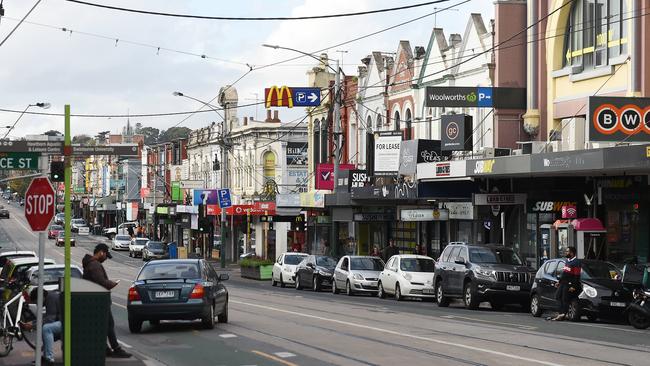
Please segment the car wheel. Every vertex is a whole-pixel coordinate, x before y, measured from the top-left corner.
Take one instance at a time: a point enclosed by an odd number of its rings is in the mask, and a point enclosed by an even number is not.
[[[302,288],[300,281],[300,277],[297,273],[296,276],[295,283],[295,287],[297,290],[301,290]]]
[[[575,299],[570,302],[566,316],[570,321],[579,321],[581,318],[579,303],[580,302],[576,299]]]
[[[598,318],[599,317],[595,314],[587,314],[587,319],[591,322],[595,322]]]
[[[437,281],[435,286],[436,292],[436,300],[439,307],[448,307],[449,305],[449,300],[450,299],[445,296],[444,295],[442,285],[442,281]]]
[[[384,299],[386,296],[383,286],[381,282],[378,282],[378,290],[377,295],[380,299]]]
[[[202,318],[202,323],[205,329],[212,329],[214,328],[215,320],[214,308],[214,304],[212,304],[209,308],[209,312],[206,316]]]
[[[540,305],[540,301],[539,296],[538,294],[533,294],[533,295],[530,302],[530,310],[531,314],[535,317],[539,317],[543,314],[543,310]]]
[[[277,282],[273,276],[272,274],[272,279],[271,283],[273,287],[277,286]]]
[[[650,319],[643,314],[638,311],[634,310],[628,312],[628,316],[627,320],[634,328],[639,329],[647,329],[650,325]]]
[[[228,323],[228,300],[226,300],[223,311],[218,316],[218,322],[221,323]]]
[[[465,307],[472,310],[477,309],[480,304],[479,298],[477,293],[472,282],[466,282],[464,289],[464,293],[463,300],[464,298]]]
[[[280,282],[280,287],[284,288],[286,286],[283,280],[283,277],[281,273],[280,275],[280,279],[279,284]]]
[[[334,294],[338,294],[339,292],[339,291],[336,285],[336,281],[337,280],[333,279],[332,286],[332,293]]]
[[[349,281],[346,281],[346,295],[350,296],[354,295],[354,294]]]
[[[400,287],[399,283],[396,283],[395,288],[395,294],[394,294],[396,302],[397,301],[401,301],[403,299],[402,296]]]
[[[160,320],[149,320],[149,324],[153,327],[158,327],[160,324]]]
[[[131,251],[129,251],[129,257],[133,257],[133,252]]]
[[[139,319],[129,317],[128,322],[129,327],[129,331],[134,334],[140,333],[141,331],[143,321]]]
[[[312,290],[315,292],[320,292],[321,288],[321,285],[320,280],[319,280],[317,275],[313,277],[312,284]]]

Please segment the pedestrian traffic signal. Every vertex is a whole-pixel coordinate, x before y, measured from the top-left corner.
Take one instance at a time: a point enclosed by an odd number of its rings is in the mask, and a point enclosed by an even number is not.
[[[53,182],[64,182],[65,180],[65,166],[64,162],[60,161],[53,161],[50,165],[50,180]]]

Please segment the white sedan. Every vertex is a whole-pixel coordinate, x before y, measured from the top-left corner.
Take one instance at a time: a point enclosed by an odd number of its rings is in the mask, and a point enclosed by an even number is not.
[[[285,287],[286,284],[294,284],[293,278],[298,264],[305,258],[308,256],[307,254],[290,252],[291,253],[285,253],[279,256],[274,264],[272,271],[272,285],[275,286],[279,283],[281,287]]]
[[[435,261],[430,257],[419,255],[395,255],[389,259],[379,277],[378,290],[378,297],[383,298],[390,294],[394,295],[395,299],[399,301],[406,297],[418,297],[424,300],[429,300],[433,301],[435,298],[435,292],[433,286],[433,278]]]
[[[129,257],[138,257],[138,256],[142,257],[142,255],[144,247],[149,240],[148,238],[141,238],[137,237],[132,239],[129,245]]]
[[[113,238],[112,243],[112,249],[117,250],[121,250],[123,249],[128,250],[132,239],[129,235],[117,235]]]

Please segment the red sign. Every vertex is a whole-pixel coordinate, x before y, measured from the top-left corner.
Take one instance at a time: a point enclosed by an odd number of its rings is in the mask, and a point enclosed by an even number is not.
[[[226,215],[240,215],[263,216],[269,215],[271,216],[275,215],[276,211],[276,202],[256,202],[252,205],[234,205],[226,209]],[[217,205],[207,204],[207,215],[221,215],[221,208]]]
[[[145,198],[145,197],[149,196],[150,192],[150,188],[146,187],[144,187],[140,189],[140,196],[141,198]]]
[[[569,206],[562,206],[561,210],[563,219],[568,219],[577,218],[577,207],[573,205]]]
[[[43,231],[47,229],[56,211],[55,204],[55,193],[48,178],[42,177],[38,177],[33,179],[25,194],[25,217],[30,226],[33,231]]]
[[[316,185],[315,183],[316,189],[330,190],[334,189],[334,164],[318,164],[317,168]],[[347,170],[354,170],[356,165],[350,164],[340,164],[339,167],[340,171]],[[347,186],[347,182],[345,185]]]

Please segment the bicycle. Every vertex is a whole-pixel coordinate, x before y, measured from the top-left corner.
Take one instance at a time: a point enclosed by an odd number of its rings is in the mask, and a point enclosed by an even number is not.
[[[32,327],[28,330],[24,329],[20,324],[29,323],[36,321],[36,316],[29,307],[29,295],[26,291],[29,285],[29,281],[25,283],[9,284],[10,289],[19,289],[14,297],[2,305],[2,321],[0,331],[0,357],[5,357],[10,353],[13,347],[14,338],[19,341],[24,339],[27,344],[33,349],[35,349],[36,339],[36,327]],[[12,319],[11,307],[15,307],[15,319]]]

